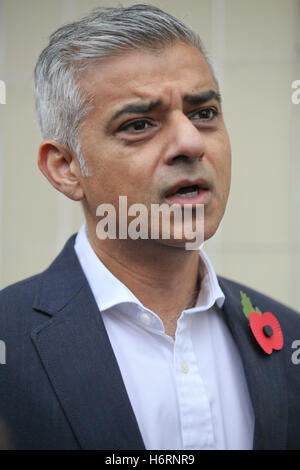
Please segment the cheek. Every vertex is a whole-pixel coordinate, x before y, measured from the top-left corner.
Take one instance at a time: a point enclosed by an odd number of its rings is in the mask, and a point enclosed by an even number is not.
[[[227,192],[227,196],[228,194],[230,189],[231,181],[231,160],[232,162],[231,153],[231,149],[230,144],[229,142],[226,151],[226,153],[224,167],[224,174],[226,175],[225,182]]]
[[[219,172],[222,182],[222,187],[223,185],[225,191],[229,191],[229,189],[231,181],[231,155],[229,154],[224,154],[223,158],[221,159],[220,164]]]
[[[230,185],[231,181],[231,148],[229,140],[226,134],[223,139],[219,143],[215,152],[215,167],[217,174],[218,182],[226,194],[229,192]]]
[[[133,158],[131,162],[127,157],[112,158],[111,154],[108,159],[104,158],[98,165],[93,165],[91,169],[91,175],[87,190],[87,196],[91,205],[94,207],[102,203],[109,203],[114,205],[114,207],[118,207],[119,200],[119,196],[127,196],[128,204],[143,203],[147,197],[149,182],[149,178],[146,166],[138,164]]]

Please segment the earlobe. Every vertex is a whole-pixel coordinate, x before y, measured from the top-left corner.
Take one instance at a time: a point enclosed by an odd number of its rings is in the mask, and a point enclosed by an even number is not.
[[[79,201],[83,199],[84,195],[81,183],[81,171],[75,155],[67,148],[58,142],[51,140],[47,140],[42,143],[39,150],[38,161],[38,165],[40,170],[52,185],[59,191],[68,197],[73,200]]]

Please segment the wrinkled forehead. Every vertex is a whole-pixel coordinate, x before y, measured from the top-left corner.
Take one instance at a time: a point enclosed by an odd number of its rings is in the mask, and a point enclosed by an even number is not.
[[[85,70],[80,76],[80,85],[85,93],[93,97],[93,103],[98,107],[114,106],[137,98],[142,100],[167,102],[173,98],[183,99],[186,95],[203,91],[213,90],[218,94],[218,88],[210,68],[203,54],[197,49],[190,45],[182,43],[177,43],[157,51],[145,50],[134,50],[119,56],[107,58]]]

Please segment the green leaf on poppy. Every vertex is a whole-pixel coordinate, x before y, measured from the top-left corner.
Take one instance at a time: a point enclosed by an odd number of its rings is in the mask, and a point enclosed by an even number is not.
[[[246,317],[249,319],[250,316],[253,311],[256,311],[259,315],[263,315],[262,311],[257,307],[254,308],[250,299],[244,292],[240,291],[241,297],[241,304],[242,302],[243,311]]]
[[[249,319],[251,313],[255,310],[252,304],[250,299],[244,292],[240,291],[242,307],[243,307],[243,311],[246,317],[247,318]]]
[[[255,309],[256,313],[257,312],[261,315],[263,315],[262,311],[257,307]]]

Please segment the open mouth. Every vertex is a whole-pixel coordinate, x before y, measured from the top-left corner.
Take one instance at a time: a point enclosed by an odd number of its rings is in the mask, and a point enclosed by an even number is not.
[[[208,204],[211,195],[211,191],[207,182],[201,181],[194,183],[182,181],[170,188],[167,192],[165,198],[170,203],[187,204],[185,203],[196,204]]]
[[[198,185],[192,185],[194,186],[189,186],[181,188],[175,193],[174,192],[173,196],[177,196],[185,198],[188,198],[197,197],[199,193],[200,189]]]

